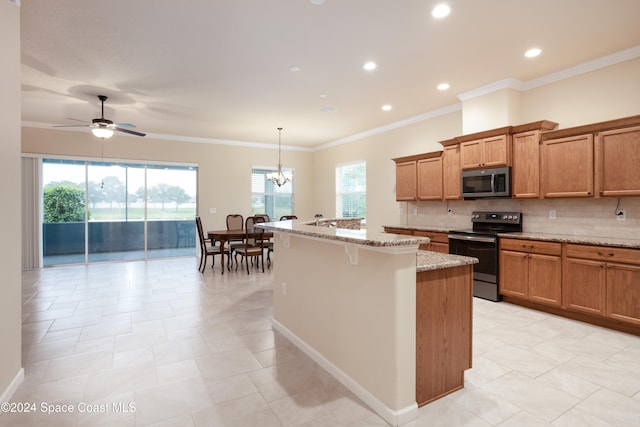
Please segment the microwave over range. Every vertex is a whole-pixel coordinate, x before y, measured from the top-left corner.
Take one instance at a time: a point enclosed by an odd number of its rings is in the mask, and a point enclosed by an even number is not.
[[[482,198],[511,197],[511,167],[494,168],[463,171],[461,175],[462,194],[464,198]]]

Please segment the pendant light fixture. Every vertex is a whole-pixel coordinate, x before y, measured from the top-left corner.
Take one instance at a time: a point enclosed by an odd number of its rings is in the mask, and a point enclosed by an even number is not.
[[[284,175],[282,170],[281,155],[281,132],[283,128],[277,128],[279,133],[278,136],[278,152],[279,156],[278,165],[277,171],[272,173],[267,174],[267,180],[268,180],[280,187],[290,181],[290,179]]]

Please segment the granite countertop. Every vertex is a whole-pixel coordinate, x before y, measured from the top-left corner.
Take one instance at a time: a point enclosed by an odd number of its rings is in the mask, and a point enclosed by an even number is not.
[[[299,221],[293,220],[284,221],[256,224],[256,227],[261,227],[276,232],[282,232],[304,236],[313,237],[375,247],[387,247],[416,245],[429,243],[429,239],[425,237],[406,235],[399,235],[381,232],[376,232],[365,229],[356,230],[303,224]]]
[[[608,246],[628,248],[640,249],[640,239],[631,239],[604,237],[582,236],[544,233],[522,232],[524,233],[500,233],[499,236],[505,238],[513,238],[531,240],[536,240],[553,242],[568,243],[583,244],[603,246]]]
[[[430,251],[418,250],[416,264],[416,272],[435,270],[449,268],[478,263],[478,259],[470,257],[434,252]]]
[[[524,232],[520,233],[499,233],[498,235],[504,238],[508,237],[522,239],[566,243],[584,244],[602,246],[607,246],[627,248],[640,249],[640,239],[587,236],[550,233],[532,232]],[[416,230],[436,232],[443,232],[448,233],[449,229],[438,227],[427,226],[389,225],[384,225],[386,227],[409,230]]]

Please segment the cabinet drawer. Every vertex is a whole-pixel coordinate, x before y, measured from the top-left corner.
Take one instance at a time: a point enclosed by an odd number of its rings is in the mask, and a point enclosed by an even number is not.
[[[546,254],[551,255],[561,255],[561,243],[532,240],[510,239],[501,238],[500,241],[500,249],[532,253]]]
[[[414,236],[427,237],[432,241],[430,242],[444,243],[448,243],[448,236],[446,233],[436,232],[424,231],[418,230],[414,230],[413,232]]]
[[[598,246],[574,244],[567,244],[567,251],[566,253],[568,257],[576,258],[591,259],[595,260],[616,262],[640,265],[640,250],[636,249],[631,249],[603,246]]]

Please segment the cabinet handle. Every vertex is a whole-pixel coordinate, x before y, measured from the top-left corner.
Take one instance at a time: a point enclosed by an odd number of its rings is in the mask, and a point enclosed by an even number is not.
[[[533,245],[524,245],[523,243],[522,247],[525,248],[532,249],[536,247]]]
[[[601,256],[613,257],[615,255],[612,253],[608,253],[598,252],[598,255]]]
[[[587,192],[587,195],[591,195],[592,193],[591,192]]]
[[[600,268],[604,268],[605,266],[604,262],[603,264],[602,262],[600,265]]]

